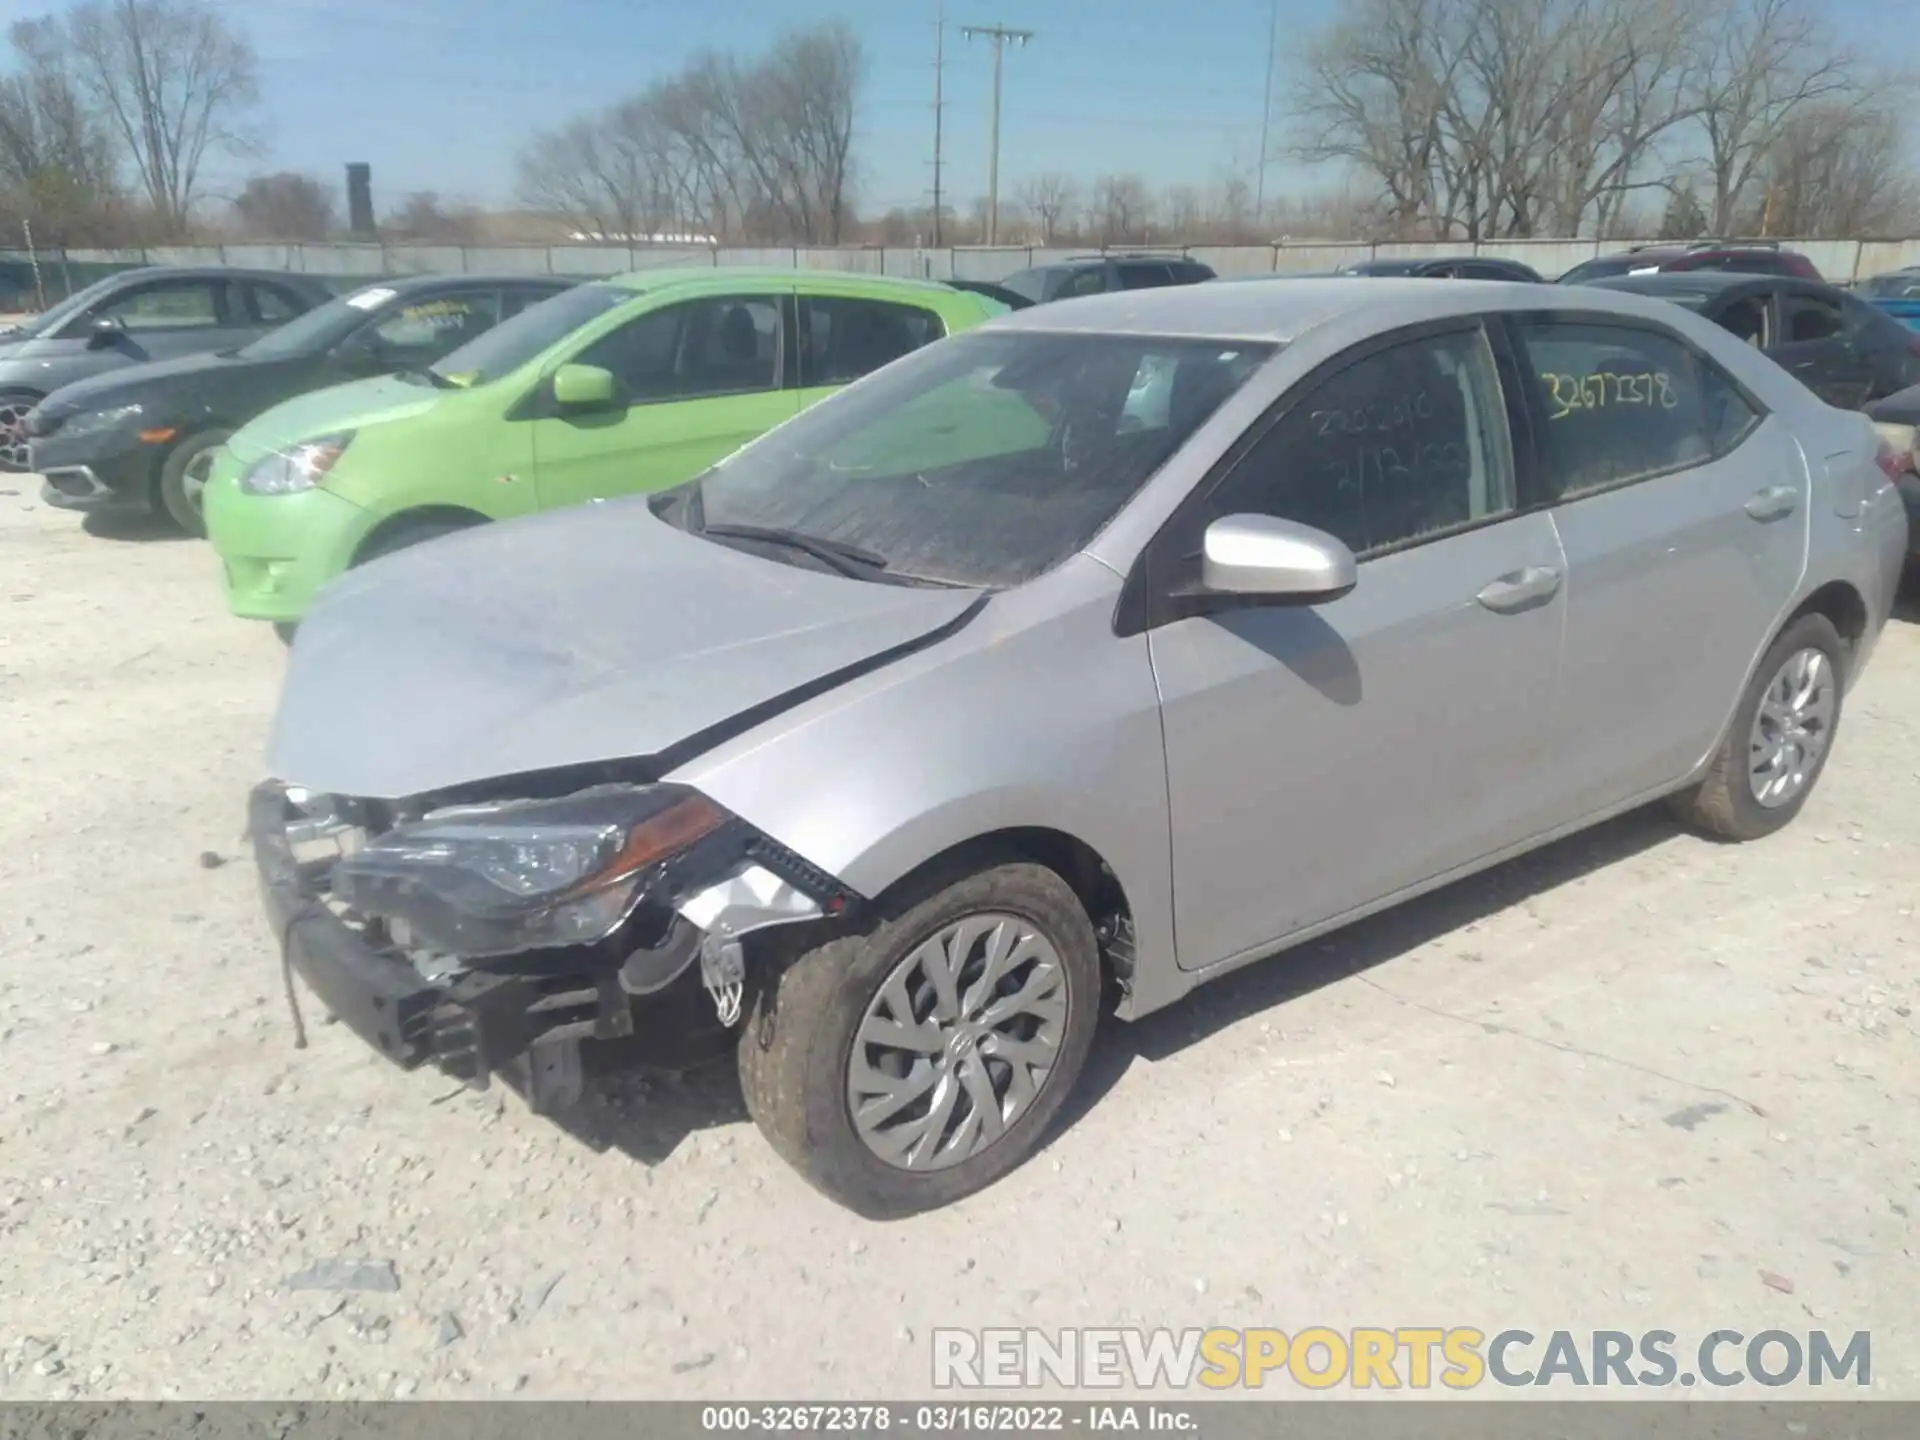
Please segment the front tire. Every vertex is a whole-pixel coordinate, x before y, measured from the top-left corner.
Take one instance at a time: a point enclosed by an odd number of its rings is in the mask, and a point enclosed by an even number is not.
[[[1750,841],[1775,833],[1793,820],[1811,794],[1830,755],[1840,719],[1848,651],[1833,623],[1823,614],[1803,615],[1787,626],[1758,664],[1707,774],[1698,785],[1673,797],[1674,809],[1687,824],[1728,841]]]
[[[946,1205],[987,1187],[1021,1163],[1040,1144],[1084,1065],[1097,1025],[1101,988],[1096,938],[1084,907],[1057,873],[1030,863],[1013,863],[980,870],[939,872],[898,895],[867,930],[828,941],[801,955],[758,989],[738,1049],[740,1077],[748,1110],[777,1152],[823,1193],[870,1219],[890,1218]]]
[[[29,446],[24,429],[25,416],[44,398],[39,392],[23,389],[0,390],[0,473],[26,473],[30,468]]]
[[[177,525],[189,535],[205,538],[206,530],[202,509],[202,500],[209,471],[218,450],[231,437],[232,431],[215,429],[190,435],[176,445],[163,466],[159,484],[161,506]]]

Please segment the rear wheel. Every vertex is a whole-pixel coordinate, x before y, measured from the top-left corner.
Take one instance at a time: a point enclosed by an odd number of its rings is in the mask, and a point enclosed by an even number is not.
[[[24,426],[25,417],[43,398],[39,393],[22,389],[0,390],[0,473],[24,473],[30,469],[29,448]]]
[[[176,524],[190,535],[205,536],[206,530],[202,510],[202,501],[209,473],[217,452],[231,436],[231,430],[207,430],[188,436],[175,446],[163,466],[159,484],[159,495],[163,507]]]
[[[1800,616],[1782,632],[1758,665],[1705,779],[1673,800],[1682,820],[1722,838],[1739,841],[1758,839],[1781,829],[1799,813],[1822,773],[1840,720],[1848,648],[1829,618],[1818,613]]]
[[[945,1205],[988,1186],[1021,1163],[1041,1142],[1084,1065],[1094,1035],[1102,988],[1093,926],[1072,890],[1051,869],[1020,863],[933,877],[895,900],[867,931],[826,942],[793,961],[759,991],[740,1040],[739,1065],[746,1106],[777,1151],[818,1189],[863,1215],[881,1219]]]

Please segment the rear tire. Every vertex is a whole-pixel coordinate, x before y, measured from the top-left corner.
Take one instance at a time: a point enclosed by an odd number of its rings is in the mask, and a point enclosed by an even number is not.
[[[182,530],[192,536],[205,537],[206,531],[202,510],[202,499],[208,471],[217,451],[231,437],[232,431],[216,429],[193,434],[180,441],[169,454],[163,467],[159,483],[159,498],[165,511]]]
[[[886,903],[879,918],[861,933],[839,936],[804,953],[758,987],[738,1046],[739,1073],[747,1109],[776,1151],[821,1192],[868,1218],[891,1218],[945,1205],[985,1188],[1019,1165],[1040,1144],[1084,1065],[1097,1026],[1102,981],[1093,927],[1075,894],[1055,872],[1027,862],[980,870],[946,869],[915,883]],[[944,1001],[933,972],[913,967],[950,959],[954,1005]],[[997,955],[1003,968],[998,978],[985,973]]]
[[[1832,622],[1820,613],[1801,616],[1786,627],[1759,662],[1705,777],[1695,786],[1674,796],[1670,803],[1684,823],[1722,839],[1743,842],[1762,838],[1783,828],[1795,818],[1813,791],[1831,753],[1841,716],[1848,650]],[[1763,706],[1770,716],[1789,717],[1786,726],[1762,717]]]
[[[488,522],[477,516],[468,519],[423,516],[414,518],[403,517],[376,533],[365,543],[353,562],[356,566],[442,536],[475,527]]]

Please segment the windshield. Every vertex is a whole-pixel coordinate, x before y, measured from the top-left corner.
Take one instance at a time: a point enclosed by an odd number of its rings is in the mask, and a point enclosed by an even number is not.
[[[1033,303],[1039,303],[1045,300],[1046,271],[1043,267],[1016,272],[1000,282],[1004,288]]]
[[[46,335],[88,307],[96,300],[119,284],[124,276],[117,274],[97,281],[51,306],[36,316],[29,317],[7,332],[17,336],[36,337]]]
[[[1895,272],[1872,277],[1863,281],[1856,287],[1856,293],[1873,298],[1920,298],[1920,272]]]
[[[459,379],[463,384],[476,384],[505,375],[538,356],[571,333],[614,308],[634,299],[639,292],[629,288],[596,283],[579,285],[533,305],[453,351],[429,367],[429,372],[443,380]]]
[[[1242,342],[1023,331],[985,331],[932,345],[799,416],[707,472],[691,492],[694,528],[735,526],[788,531],[870,553],[894,576],[989,588],[1013,586],[1038,575],[1085,545],[1276,347]]]
[[[322,352],[336,344],[395,298],[397,292],[389,286],[377,284],[363,287],[305,312],[244,347],[238,353],[245,359],[272,360]]]

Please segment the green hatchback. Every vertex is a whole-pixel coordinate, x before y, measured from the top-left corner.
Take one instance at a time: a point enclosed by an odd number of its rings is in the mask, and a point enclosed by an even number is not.
[[[996,300],[933,282],[823,272],[703,268],[643,271],[576,287],[519,314],[418,373],[359,381],[300,397],[269,410],[234,434],[214,463],[202,501],[208,533],[222,561],[229,606],[235,615],[290,624],[302,616],[323,584],[353,565],[449,531],[522,514],[679,484],[834,390],[908,352],[1005,312]]]

